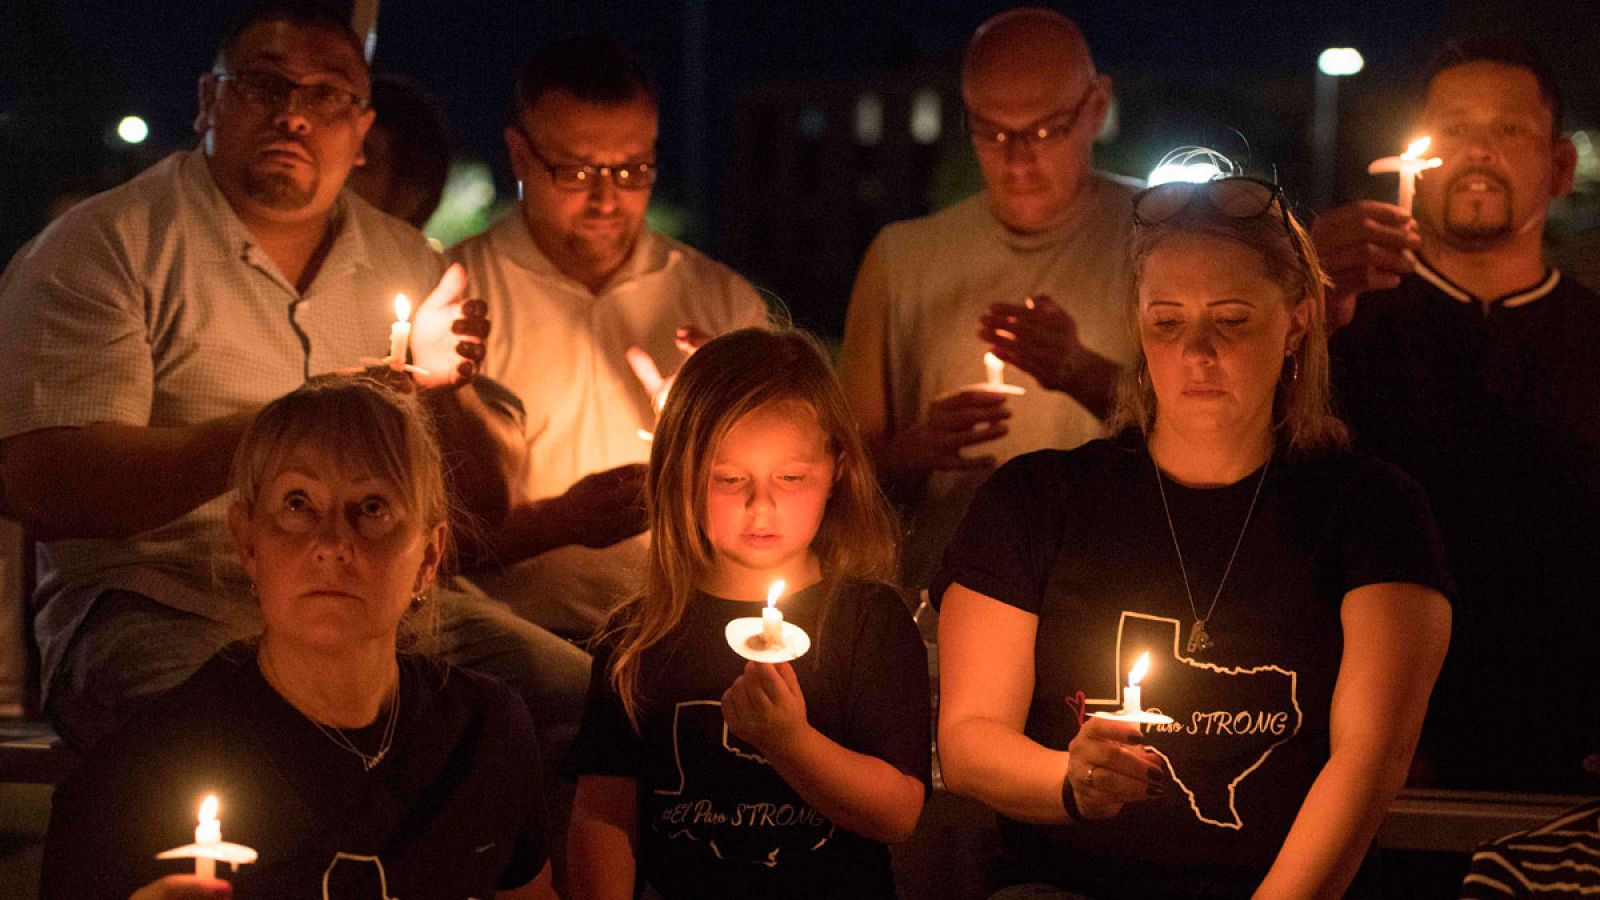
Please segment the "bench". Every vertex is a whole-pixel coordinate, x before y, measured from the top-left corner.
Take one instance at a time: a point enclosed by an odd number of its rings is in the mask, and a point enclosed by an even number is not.
[[[77,754],[64,744],[51,726],[43,718],[40,705],[40,659],[32,633],[31,595],[35,581],[33,543],[16,522],[0,517],[0,783],[60,784],[77,763]]]

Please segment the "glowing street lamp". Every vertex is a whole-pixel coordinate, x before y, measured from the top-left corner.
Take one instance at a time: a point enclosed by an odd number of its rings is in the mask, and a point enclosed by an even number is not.
[[[149,129],[147,123],[141,117],[134,115],[129,115],[122,118],[116,126],[116,133],[123,142],[130,145],[136,145],[145,141],[149,135]]]
[[[1335,77],[1350,76],[1358,73],[1364,68],[1364,60],[1358,49],[1347,47],[1336,47],[1323,50],[1318,56],[1318,69],[1322,74]]]
[[[1323,50],[1318,56],[1312,137],[1316,204],[1322,206],[1331,198],[1337,148],[1338,118],[1338,79],[1359,73],[1364,68],[1364,59],[1357,49],[1349,47],[1334,47]]]

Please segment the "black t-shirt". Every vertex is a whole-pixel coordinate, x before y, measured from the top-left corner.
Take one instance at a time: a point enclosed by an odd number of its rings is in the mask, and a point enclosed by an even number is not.
[[[1553,272],[1539,285],[1485,307],[1423,264],[1396,289],[1362,296],[1354,319],[1334,341],[1337,396],[1359,446],[1401,467],[1420,482],[1434,510],[1460,595],[1453,624],[1452,648],[1431,703],[1423,744],[1441,787],[1556,792],[1597,792],[1600,782],[1580,768],[1585,755],[1600,751],[1600,403],[1600,297]]]
[[[414,657],[401,657],[398,719],[391,751],[370,773],[353,753],[336,745],[266,683],[249,648],[237,644],[216,655],[191,677],[95,748],[81,768],[56,793],[45,851],[42,895],[54,898],[121,898],[161,876],[194,871],[192,860],[155,861],[157,852],[192,843],[199,805],[206,793],[218,795],[223,840],[254,847],[260,858],[232,873],[221,863],[217,875],[233,881],[235,897],[325,897],[343,900],[491,897],[496,889],[522,886],[538,874],[546,860],[541,764],[529,713],[515,693],[489,678]],[[368,728],[344,732],[358,748],[374,753],[387,717]]]
[[[1273,462],[1208,629],[1215,647],[1192,655],[1186,649],[1192,613],[1159,494],[1156,469],[1141,440],[1126,438],[1022,456],[1002,467],[980,491],[946,557],[936,591],[956,583],[1037,616],[1034,688],[1024,734],[1045,747],[1065,750],[1087,714],[1120,708],[1120,689],[1139,654],[1149,651],[1152,665],[1142,685],[1143,705],[1175,718],[1173,726],[1145,727],[1145,741],[1165,758],[1174,782],[1163,799],[1128,805],[1113,819],[1053,827],[1000,821],[1015,880],[1046,880],[1098,896],[1200,896],[1249,894],[1269,868],[1312,782],[1329,756],[1329,709],[1343,645],[1339,608],[1346,591],[1372,583],[1410,582],[1448,591],[1439,542],[1419,488],[1389,466],[1345,454]],[[1260,470],[1231,486],[1193,490],[1166,479],[1164,487],[1199,611],[1210,605],[1261,477]]]
[[[608,678],[612,647],[601,645],[595,656],[589,698],[570,766],[578,775],[626,776],[640,782],[638,874],[666,898],[697,897],[894,897],[887,847],[841,828],[806,803],[751,746],[725,730],[720,699],[746,665],[726,643],[723,629],[731,619],[759,615],[759,605],[700,594],[692,600],[683,622],[644,655],[639,683],[643,686],[641,732],[634,731]],[[901,771],[929,783],[931,743],[926,652],[902,599],[885,585],[823,582],[782,600],[783,617],[812,635],[812,650],[793,663],[811,726],[846,748],[883,759]]]

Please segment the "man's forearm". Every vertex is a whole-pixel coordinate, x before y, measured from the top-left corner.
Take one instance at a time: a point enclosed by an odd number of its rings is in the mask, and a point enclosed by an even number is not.
[[[452,498],[457,507],[470,515],[476,526],[493,531],[501,525],[512,505],[513,486],[526,456],[526,445],[520,425],[510,412],[486,401],[474,384],[431,389],[421,392],[422,401],[431,414],[446,463]]]
[[[908,509],[916,507],[921,502],[931,471],[927,468],[908,465],[890,439],[886,436],[867,445],[868,455],[872,462],[884,494],[895,507]]]
[[[1114,362],[1086,348],[1081,347],[1065,361],[1062,382],[1058,389],[1072,397],[1098,418],[1105,420],[1110,416],[1114,408],[1116,387],[1121,374],[1121,367]]]
[[[557,497],[514,504],[496,528],[487,529],[476,544],[463,549],[463,568],[491,565],[508,565],[576,542],[561,509],[561,498]]]
[[[159,428],[105,423],[79,427],[44,429],[11,437],[0,444],[0,474],[11,511],[39,539],[128,537],[168,523],[227,491],[233,452],[254,414],[253,410],[189,426]]]

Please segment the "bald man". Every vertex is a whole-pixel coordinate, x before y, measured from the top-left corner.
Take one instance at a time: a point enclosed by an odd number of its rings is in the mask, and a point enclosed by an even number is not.
[[[912,588],[925,587],[972,494],[994,466],[1022,453],[1047,447],[1071,448],[1100,435],[1120,367],[1134,357],[1121,303],[1130,289],[1126,247],[1132,230],[1131,198],[1140,185],[1093,171],[1090,154],[1112,98],[1110,78],[1097,72],[1087,45],[1073,21],[1049,10],[1021,9],[1000,14],[979,27],[966,50],[962,80],[966,121],[986,189],[932,216],[887,225],[872,243],[861,265],[853,291],[839,364],[842,379],[886,490],[912,517],[904,554],[903,581]],[[1006,381],[1027,390],[1021,397],[961,388],[985,380],[985,351],[1007,363]]]

